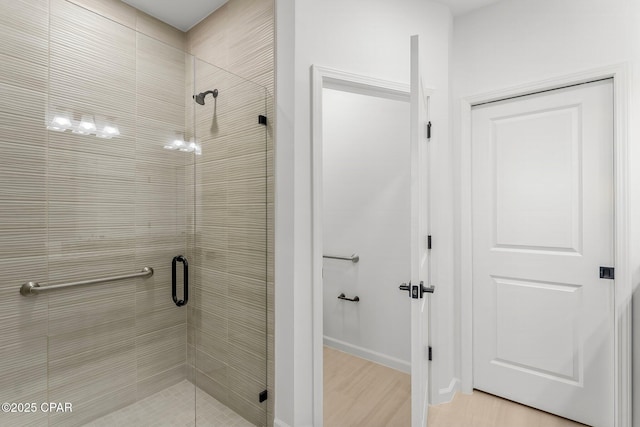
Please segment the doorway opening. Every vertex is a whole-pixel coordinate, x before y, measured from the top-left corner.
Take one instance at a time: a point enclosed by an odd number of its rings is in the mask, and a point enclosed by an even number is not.
[[[411,357],[408,303],[406,293],[398,291],[398,285],[408,277],[410,269],[410,245],[411,171],[408,88],[402,86],[324,69],[317,70],[326,78],[319,89],[314,119],[319,138],[314,138],[314,171],[315,183],[314,200],[318,200],[316,221],[320,227],[320,287],[316,301],[322,301],[318,332],[314,338],[321,350],[313,354],[321,357],[324,386],[324,426],[365,423],[368,417],[387,418],[397,425],[410,425],[410,377]],[[349,375],[359,371],[358,385],[364,388],[342,386],[352,383]],[[395,398],[389,398],[389,384],[393,384]]]

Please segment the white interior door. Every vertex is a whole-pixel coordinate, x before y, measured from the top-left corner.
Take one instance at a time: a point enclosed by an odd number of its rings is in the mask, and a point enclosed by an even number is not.
[[[426,99],[420,76],[420,61],[418,36],[411,36],[410,126],[411,154],[411,294],[420,297],[411,299],[411,376],[412,398],[412,427],[422,427],[427,426],[429,377],[427,345],[429,341],[428,308],[429,293],[423,293],[422,287],[429,288],[427,237],[428,233],[428,205],[427,144],[425,132],[428,119]]]
[[[472,111],[473,246],[473,378],[475,388],[593,426],[613,426],[614,367],[613,312],[614,281],[600,278],[599,266],[613,267],[613,83],[610,79],[474,107]]]

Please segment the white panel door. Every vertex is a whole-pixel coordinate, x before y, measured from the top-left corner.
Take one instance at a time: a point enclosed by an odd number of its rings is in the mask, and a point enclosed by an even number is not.
[[[614,280],[600,278],[599,266],[613,266],[613,83],[610,79],[474,107],[472,111],[473,243],[473,379],[475,388],[592,426],[613,426],[614,367],[613,316]]]
[[[411,300],[411,349],[412,427],[423,427],[427,426],[429,378],[427,347],[429,341],[428,292],[422,295],[421,286],[429,287],[428,254],[426,241],[428,221],[428,205],[427,144],[425,132],[427,120],[426,96],[422,85],[420,69],[419,42],[417,35],[411,37],[411,82],[410,105],[411,195],[411,293],[417,292],[421,298]]]

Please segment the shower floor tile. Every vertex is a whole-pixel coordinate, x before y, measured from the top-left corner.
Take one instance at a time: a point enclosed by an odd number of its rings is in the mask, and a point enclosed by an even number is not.
[[[138,402],[106,415],[85,425],[87,427],[187,427],[254,427],[252,424],[199,388],[195,388],[194,396],[194,385],[186,379],[179,383],[165,389]],[[196,410],[196,418],[194,421],[194,406]],[[193,404],[196,397],[197,406]]]

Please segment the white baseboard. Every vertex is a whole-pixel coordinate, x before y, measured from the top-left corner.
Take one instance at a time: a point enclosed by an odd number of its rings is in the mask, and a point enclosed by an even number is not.
[[[438,393],[439,394],[438,399],[438,404],[450,402],[453,398],[455,394],[460,388],[460,378],[452,378],[452,379],[448,387],[439,390]]]
[[[277,418],[275,418],[274,421],[274,427],[290,427],[288,424],[282,421]]]
[[[411,370],[410,362],[405,361],[380,353],[332,338],[324,336],[324,345],[374,362],[400,371],[410,374]]]

